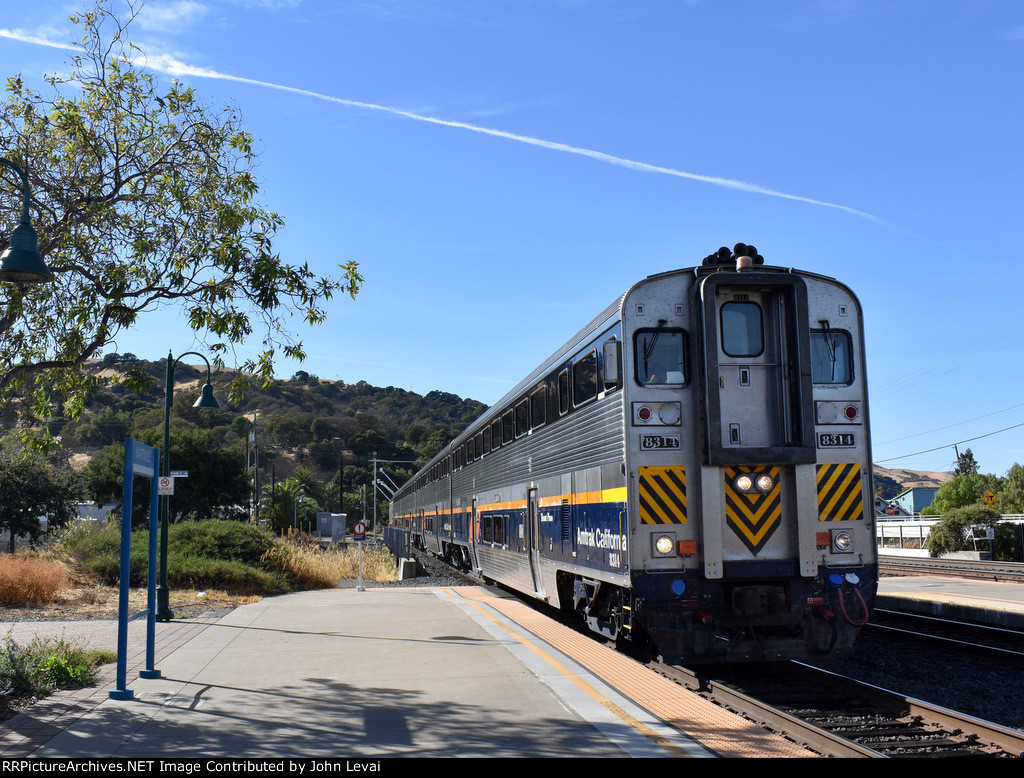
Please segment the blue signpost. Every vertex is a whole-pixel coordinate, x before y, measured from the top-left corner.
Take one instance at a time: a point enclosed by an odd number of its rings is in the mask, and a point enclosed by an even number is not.
[[[158,499],[159,450],[129,438],[125,442],[124,483],[122,505],[120,588],[118,627],[118,650],[116,688],[109,691],[109,698],[120,700],[133,700],[133,692],[126,685],[127,639],[128,635],[130,576],[130,550],[132,518],[132,500],[134,476],[139,475],[150,479],[150,504],[147,594],[147,610],[133,616],[147,615],[146,668],[138,674],[143,678],[160,678],[160,671],[155,669],[155,599],[157,565]]]

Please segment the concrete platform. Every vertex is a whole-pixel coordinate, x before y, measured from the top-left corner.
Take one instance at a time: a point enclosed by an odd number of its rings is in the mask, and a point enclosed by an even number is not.
[[[919,576],[888,576],[880,579],[876,607],[1024,630],[1024,585],[1013,583],[951,578],[938,576],[923,575]]]
[[[557,624],[492,589],[469,587],[440,589],[381,588],[341,589],[284,595],[241,607],[217,621],[158,624],[158,679],[140,679],[142,623],[130,631],[136,666],[128,675],[134,699],[124,701],[91,697],[43,723],[44,701],[8,723],[0,745],[2,757],[235,758],[542,757],[677,757],[808,756],[808,752],[716,707],[589,638]],[[37,623],[16,625],[23,634],[56,629],[56,625]],[[96,639],[102,627],[85,623]],[[59,708],[62,692],[50,699]],[[34,722],[42,727],[26,736]]]

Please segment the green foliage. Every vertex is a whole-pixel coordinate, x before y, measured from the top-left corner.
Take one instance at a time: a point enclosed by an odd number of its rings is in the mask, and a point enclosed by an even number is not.
[[[294,478],[265,485],[263,489],[261,515],[265,517],[273,530],[278,533],[293,528],[303,532],[308,532],[315,528],[317,511],[321,509],[321,505],[310,491],[309,486]]]
[[[57,280],[25,290],[6,284],[0,306],[0,411],[17,401],[23,416],[50,419],[55,397],[66,417],[77,418],[98,380],[80,369],[88,359],[100,357],[104,347],[150,312],[170,304],[179,306],[198,339],[218,358],[237,344],[262,342],[264,350],[242,367],[265,381],[272,377],[276,354],[302,360],[304,348],[290,328],[298,319],[313,327],[325,321],[327,301],[340,292],[355,297],[363,281],[354,262],[345,262],[335,276],[319,276],[304,263],[287,263],[276,254],[273,243],[282,217],[259,204],[254,143],[236,110],[205,106],[196,91],[175,80],[162,86],[128,38],[128,28],[143,5],[141,0],[128,0],[124,20],[112,11],[113,0],[97,0],[94,7],[71,17],[80,30],[72,37],[69,70],[45,77],[45,87],[37,90],[18,74],[6,79],[6,99],[0,102],[0,148],[28,174],[34,222],[41,251]],[[21,216],[19,198],[0,198],[0,224],[11,225]],[[131,388],[145,389],[146,375],[132,366],[123,375]],[[17,191],[21,181],[5,169],[2,182]],[[36,427],[46,440],[51,434],[49,427]]]
[[[64,525],[75,515],[74,504],[81,499],[82,488],[79,477],[67,468],[53,465],[40,455],[29,452],[14,453],[0,450],[0,528],[11,532],[10,551],[15,551],[15,535],[24,535],[35,541],[41,533],[40,516],[48,516],[50,526],[58,527]]]
[[[1024,466],[1015,463],[1009,470],[997,498],[996,507],[1001,513],[1018,514],[1024,513]]]
[[[978,464],[970,448],[968,448],[962,454],[958,454],[957,461],[954,471],[954,475],[959,475],[971,473],[977,473],[979,468]]]
[[[933,526],[926,540],[926,547],[932,555],[960,551],[989,550],[987,541],[977,548],[971,537],[976,527],[979,533],[986,528],[993,528],[995,535],[993,553],[993,559],[1000,560],[1019,561],[1020,555],[1017,530],[1013,524],[1000,522],[1000,513],[990,508],[978,504],[952,508],[945,512],[937,524]]]
[[[952,509],[971,505],[982,501],[984,494],[988,491],[998,492],[1001,487],[999,478],[993,475],[973,471],[963,473],[954,477],[941,485],[934,498],[932,504],[922,511],[922,514],[931,515],[944,514]]]
[[[8,633],[0,653],[0,693],[22,696],[45,696],[55,689],[66,688],[78,688],[90,685],[95,681],[95,669],[99,666],[116,660],[116,655],[108,651],[87,650],[65,639],[51,640],[35,639],[26,646],[19,646]]]
[[[216,588],[235,594],[276,595],[300,588],[300,583],[283,563],[280,551],[283,542],[265,529],[237,521],[209,520],[176,524],[169,527],[168,566],[168,585],[174,588]],[[120,573],[120,526],[111,521],[105,528],[76,527],[67,533],[58,545],[58,551],[72,558],[85,573],[93,575],[107,585],[117,585]],[[134,531],[131,538],[129,584],[134,587],[146,586],[148,563],[148,532]]]

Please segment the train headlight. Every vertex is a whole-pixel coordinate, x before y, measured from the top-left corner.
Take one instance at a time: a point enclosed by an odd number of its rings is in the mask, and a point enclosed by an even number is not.
[[[735,487],[742,492],[749,492],[753,485],[753,481],[749,475],[744,474],[737,477],[734,482]]]
[[[652,536],[652,552],[654,557],[671,557],[676,555],[676,546],[674,533],[662,533]]]
[[[833,530],[831,534],[831,544],[833,553],[852,553],[854,549],[854,543],[852,533],[848,530]]]
[[[773,488],[774,484],[772,477],[767,474],[763,474],[757,477],[756,482],[757,488],[762,492],[767,493]]]

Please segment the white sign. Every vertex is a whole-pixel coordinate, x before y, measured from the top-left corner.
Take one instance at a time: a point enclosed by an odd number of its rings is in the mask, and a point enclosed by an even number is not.
[[[158,480],[158,495],[174,495],[174,477],[168,476],[161,476]]]

